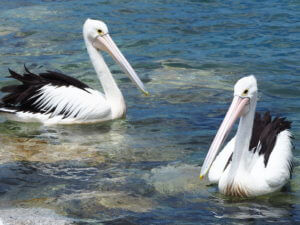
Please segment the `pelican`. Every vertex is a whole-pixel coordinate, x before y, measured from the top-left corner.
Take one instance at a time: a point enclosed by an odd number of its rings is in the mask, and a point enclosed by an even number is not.
[[[292,164],[292,151],[293,147],[292,140],[292,136],[290,132],[291,123],[284,118],[277,117],[272,119],[269,111],[262,116],[255,112],[257,100],[257,83],[255,77],[252,75],[241,79],[235,84],[233,101],[211,145],[200,172],[200,180],[208,174],[208,180],[212,183],[218,183],[219,191],[223,194],[231,196],[246,197],[258,196],[274,192],[280,190],[289,180],[291,176]],[[228,135],[235,122],[239,117],[240,119],[236,135],[227,143],[222,151],[218,154],[221,147]]]
[[[21,84],[2,87],[1,91],[9,93],[0,100],[0,113],[11,120],[26,122],[40,122],[46,124],[59,124],[90,123],[111,120],[123,117],[126,113],[126,106],[123,96],[102,56],[99,51],[104,51],[110,54],[112,57],[143,93],[148,94],[143,84],[131,66],[111,38],[107,27],[104,22],[97,20],[87,19],[83,26],[83,36],[88,53],[97,75],[103,87],[104,94],[91,88],[77,79],[68,76],[58,72],[48,71],[38,75],[31,72],[25,67],[25,73],[21,75],[9,69],[11,77],[23,83]]]

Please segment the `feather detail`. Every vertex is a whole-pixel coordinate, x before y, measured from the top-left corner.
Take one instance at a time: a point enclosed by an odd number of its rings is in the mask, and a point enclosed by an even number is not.
[[[283,131],[291,128],[291,122],[286,120],[286,118],[275,117],[273,120],[270,114],[270,112],[266,112],[263,116],[263,117],[258,113],[255,114],[254,124],[253,126],[252,135],[249,148],[249,151],[253,151],[254,154],[257,151],[259,151],[259,155],[264,155],[264,161],[265,167],[267,166],[269,158],[275,145],[277,137],[278,134]]]
[[[0,112],[11,113],[19,112],[30,113],[40,113],[46,115],[49,119],[59,116],[63,119],[70,118],[75,118],[83,120],[88,120],[108,117],[110,110],[110,106],[106,103],[106,99],[101,93],[90,88],[85,84],[78,80],[58,72],[49,71],[38,75],[31,72],[25,67],[25,73],[22,75],[15,72],[9,69],[10,77],[22,82],[20,85],[12,85],[6,86],[1,89],[2,92],[7,92],[9,93],[2,98]]]

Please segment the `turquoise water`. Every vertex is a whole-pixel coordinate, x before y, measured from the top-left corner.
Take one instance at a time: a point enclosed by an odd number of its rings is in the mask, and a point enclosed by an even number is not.
[[[143,96],[106,54],[105,57],[125,97],[128,108],[127,119],[102,124],[48,127],[37,124],[14,123],[0,117],[0,210],[10,208],[39,208],[52,209],[56,214],[75,220],[74,224],[269,224],[300,224],[300,97],[299,51],[300,39],[300,1],[209,1],[178,0],[170,1],[91,1],[54,1],[49,0],[39,1],[1,0],[0,8],[0,86],[12,84],[12,80],[5,78],[8,74],[7,67],[22,73],[24,63],[33,71],[58,70],[77,78],[97,89],[101,89],[86,52],[81,33],[82,25],[86,18],[101,19],[107,23],[112,37],[152,94],[148,97]],[[200,168],[213,137],[231,101],[233,85],[240,77],[254,73],[258,81],[259,89],[258,111],[270,110],[275,115],[285,116],[293,122],[295,167],[290,186],[287,191],[252,199],[231,199],[219,194],[215,186],[208,186],[198,179]]]

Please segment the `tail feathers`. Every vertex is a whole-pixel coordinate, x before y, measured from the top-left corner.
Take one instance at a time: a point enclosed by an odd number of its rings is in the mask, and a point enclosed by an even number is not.
[[[16,89],[20,89],[20,88],[24,89],[26,88],[21,85],[10,85],[8,86],[3,86],[5,87],[1,88],[1,92],[15,92]]]
[[[15,107],[20,106],[28,102],[31,102],[31,98],[36,94],[43,85],[45,85],[46,81],[42,80],[42,78],[38,75],[31,73],[24,65],[26,71],[23,75],[19,74],[16,72],[9,69],[10,74],[9,78],[13,78],[21,82],[21,84],[15,85],[10,85],[2,87],[0,90],[2,92],[8,93],[8,94],[4,96],[1,100],[3,104],[1,105],[0,103],[0,108],[3,112],[3,108],[7,109],[11,109],[11,107]]]
[[[10,75],[8,78],[13,78],[23,83],[19,85],[12,85],[4,87],[0,90],[3,92],[13,93],[17,91],[16,90],[21,92],[28,88],[29,87],[35,87],[35,89],[39,88],[46,85],[63,86],[73,86],[81,89],[86,91],[86,89],[90,87],[75,78],[74,78],[58,72],[52,71],[48,71],[44,73],[36,74],[33,73],[29,71],[27,67],[24,64],[25,73],[22,75],[8,68]]]
[[[15,85],[10,85],[0,88],[1,91],[8,94],[4,95],[0,101],[0,112],[16,112],[20,111],[29,112],[40,112],[41,109],[36,103],[41,94],[41,89],[46,86],[50,85],[56,87],[67,86],[72,86],[83,90],[87,92],[89,87],[80,81],[76,79],[63,74],[58,72],[48,71],[44,73],[36,74],[29,71],[24,64],[25,71],[22,75],[14,71],[9,69],[10,77],[22,83]]]
[[[22,75],[15,72],[10,69],[8,69],[10,74],[11,75],[7,77],[9,78],[13,78],[23,83],[23,85],[35,85],[41,83],[41,79],[40,76],[37,75],[32,73],[25,67],[25,71],[28,73],[25,73]]]

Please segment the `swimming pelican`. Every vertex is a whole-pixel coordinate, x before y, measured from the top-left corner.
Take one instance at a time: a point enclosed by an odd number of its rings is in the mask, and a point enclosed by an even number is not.
[[[212,143],[200,172],[201,180],[208,172],[208,180],[213,183],[218,183],[219,191],[226,195],[244,197],[256,196],[270,193],[281,189],[290,180],[292,165],[292,136],[289,130],[291,123],[283,118],[276,117],[272,120],[269,113],[265,113],[262,118],[259,113],[255,113],[257,98],[257,83],[254,76],[249,76],[241,79],[237,82],[234,88],[234,97],[230,107]],[[231,139],[217,157],[216,156],[234,124],[239,117],[240,119],[236,135]]]
[[[0,100],[0,113],[9,119],[18,121],[29,122],[40,122],[46,124],[57,124],[90,123],[116,119],[123,117],[126,113],[126,106],[123,96],[102,56],[98,51],[102,50],[108,52],[116,62],[120,65],[124,72],[128,74],[132,81],[146,94],[148,94],[143,84],[131,66],[125,58],[111,38],[107,27],[104,22],[97,20],[87,19],[83,26],[83,35],[88,53],[97,75],[103,87],[104,94],[89,87],[85,84],[76,79],[60,73],[51,71],[37,75],[32,73],[25,67],[26,72],[22,75],[10,70],[11,77],[22,82],[22,84],[3,87],[1,91],[9,93]]]

